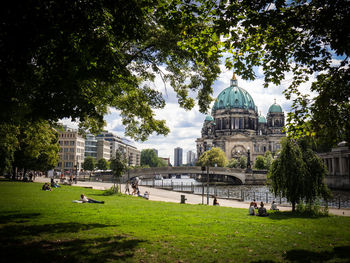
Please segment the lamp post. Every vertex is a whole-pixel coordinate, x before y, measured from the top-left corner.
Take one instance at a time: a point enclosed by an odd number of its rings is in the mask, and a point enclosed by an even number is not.
[[[201,167],[202,173],[201,182],[202,180],[202,204],[204,204],[204,185],[203,181],[204,175],[203,177],[204,171],[206,168],[207,167]]]
[[[247,155],[247,172],[250,172],[251,171],[251,167],[250,154],[250,149],[248,146]]]
[[[128,182],[130,179],[130,168],[131,160],[131,156],[129,156],[128,161]]]
[[[207,165],[207,205],[209,205],[209,165]]]

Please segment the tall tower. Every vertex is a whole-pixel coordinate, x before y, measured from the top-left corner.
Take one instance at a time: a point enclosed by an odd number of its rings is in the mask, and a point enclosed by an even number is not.
[[[183,149],[179,147],[178,147],[174,149],[174,166],[182,166]]]

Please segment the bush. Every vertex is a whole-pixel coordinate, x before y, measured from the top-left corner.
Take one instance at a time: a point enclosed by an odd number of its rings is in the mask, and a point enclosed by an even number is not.
[[[301,214],[311,216],[328,216],[329,208],[328,210],[328,205],[326,202],[325,206],[321,206],[319,201],[316,201],[316,202],[312,204],[310,203],[304,204],[306,203],[299,203],[296,208],[296,211]]]
[[[232,168],[237,168],[238,164],[238,163],[237,159],[234,158],[230,160],[227,166],[227,167]]]

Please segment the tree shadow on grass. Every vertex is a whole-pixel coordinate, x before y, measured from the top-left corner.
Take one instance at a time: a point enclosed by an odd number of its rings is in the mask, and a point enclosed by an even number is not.
[[[284,257],[287,260],[293,262],[326,262],[330,260],[334,262],[350,262],[350,246],[343,246],[339,247],[334,247],[332,251],[323,251],[317,252],[299,249],[295,249],[288,251]]]
[[[96,223],[92,224],[70,223],[58,223],[54,224],[34,225],[26,226],[28,225],[7,225],[1,228],[0,229],[0,242],[10,242],[17,239],[29,236],[38,236],[42,234],[48,234],[71,233],[76,233],[82,231],[89,230],[95,228],[115,227],[118,225],[108,225]]]
[[[281,220],[295,218],[313,219],[317,219],[325,217],[328,217],[328,215],[317,215],[304,214],[296,212],[288,211],[276,211],[272,212],[269,212],[269,214],[268,218],[274,220]]]
[[[121,236],[113,236],[113,237],[86,239],[63,240],[31,242],[25,241],[12,244],[3,244],[0,248],[0,254],[3,258],[7,258],[13,262],[72,262],[76,263],[83,262],[91,262],[98,263],[107,262],[112,260],[123,261],[134,256],[135,250],[139,243],[144,241]]]
[[[18,223],[23,223],[27,222],[36,217],[40,216],[40,213],[16,213],[16,211],[2,211],[0,217],[0,224],[5,224],[13,222]]]

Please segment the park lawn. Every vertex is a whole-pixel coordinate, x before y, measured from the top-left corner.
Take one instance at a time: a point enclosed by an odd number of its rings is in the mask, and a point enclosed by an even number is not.
[[[0,254],[2,258],[8,258],[13,262],[165,262],[319,262],[350,262],[350,218],[334,216],[309,218],[287,212],[272,213],[266,218],[248,216],[248,209],[239,209],[199,205],[191,205],[149,201],[141,198],[123,195],[103,196],[103,191],[69,186],[64,186],[51,192],[41,190],[41,184],[0,181],[1,204],[0,209]],[[98,200],[104,200],[106,204],[87,204],[73,203],[72,200],[79,199],[81,193]]]

